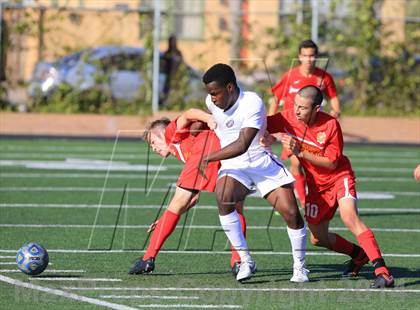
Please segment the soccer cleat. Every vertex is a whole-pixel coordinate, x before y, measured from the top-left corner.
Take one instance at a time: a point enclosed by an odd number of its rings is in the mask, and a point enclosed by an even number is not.
[[[154,265],[155,258],[153,257],[148,258],[150,259],[145,260],[145,261],[140,258],[135,261],[131,268],[130,268],[128,273],[131,274],[145,274],[150,273],[154,270],[155,264]]]
[[[232,275],[236,278],[237,275],[239,270],[240,265],[240,261],[236,261],[238,262],[235,262],[233,266],[231,267],[232,273]]]
[[[231,267],[232,273],[232,274],[236,279],[237,274],[238,274],[241,262],[240,261],[236,261],[238,262],[235,262],[233,266]],[[251,270],[252,274],[255,274],[257,270],[255,262],[252,266]]]
[[[369,259],[365,253],[362,254],[364,255],[360,258],[352,259],[347,262],[347,264],[346,268],[342,274],[342,277],[350,277],[348,278],[356,277],[358,276],[359,272],[363,265],[367,264],[369,261]]]
[[[308,276],[309,272],[310,271],[303,266],[301,267],[294,267],[293,270],[293,275],[291,279],[290,278],[290,282],[301,283],[305,282],[309,282],[309,278]]]
[[[255,261],[251,260],[242,262],[240,263],[238,271],[236,275],[236,280],[240,282],[242,282],[251,278],[252,276],[256,271],[257,270]]]
[[[392,275],[389,275],[382,273],[378,275],[377,275],[375,280],[372,283],[370,287],[373,288],[387,288],[394,287],[394,277],[393,279]]]

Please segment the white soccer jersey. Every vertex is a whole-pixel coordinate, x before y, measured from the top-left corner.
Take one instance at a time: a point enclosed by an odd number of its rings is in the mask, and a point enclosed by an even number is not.
[[[226,111],[219,108],[211,101],[211,97],[209,94],[206,99],[206,104],[209,110],[212,114],[217,124],[215,132],[219,139],[222,147],[226,146],[237,140],[241,129],[249,127],[259,129],[258,133],[253,140],[247,151],[243,154],[234,158],[220,161],[224,167],[246,167],[252,162],[267,154],[268,149],[260,145],[260,138],[264,135],[266,128],[266,114],[265,107],[260,97],[255,92],[240,91],[239,97],[233,106]]]

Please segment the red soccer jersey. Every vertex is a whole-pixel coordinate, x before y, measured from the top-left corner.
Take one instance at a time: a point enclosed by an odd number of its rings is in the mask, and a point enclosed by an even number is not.
[[[170,148],[172,154],[185,163],[184,167],[177,181],[177,186],[189,189],[198,190],[203,190],[213,192],[216,184],[220,163],[219,161],[211,162],[209,163],[204,172],[206,177],[203,177],[198,171],[198,167],[202,157],[216,151],[220,150],[220,144],[219,140],[214,132],[210,130],[203,130],[195,136],[193,136],[188,128],[181,130],[177,130],[176,121],[178,119],[174,119],[166,128],[165,133],[165,139]]]
[[[292,109],[294,105],[294,99],[298,91],[302,88],[309,85],[313,85],[319,87],[326,96],[331,99],[337,97],[337,93],[334,81],[331,75],[326,71],[316,67],[312,75],[308,76],[304,76],[299,72],[299,67],[295,67],[288,71],[284,74],[279,82],[272,88],[272,92],[278,100],[284,100],[284,105],[283,110]]]
[[[302,143],[301,150],[307,151],[316,155],[326,157],[330,160],[337,163],[337,168],[333,171],[322,167],[316,166],[303,159],[299,158],[300,162],[305,169],[306,177],[309,186],[321,191],[331,186],[333,186],[336,180],[344,175],[354,176],[350,161],[343,153],[343,137],[340,125],[335,118],[323,112],[318,112],[318,116],[314,125],[308,127],[301,121],[297,120],[294,110],[289,109],[271,116],[267,117],[267,129],[269,133],[274,133],[281,132],[290,135]]]

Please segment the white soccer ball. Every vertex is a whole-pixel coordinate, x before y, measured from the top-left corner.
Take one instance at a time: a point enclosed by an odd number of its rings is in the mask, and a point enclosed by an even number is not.
[[[17,267],[24,273],[30,275],[37,275],[43,272],[47,267],[49,262],[49,258],[47,250],[39,244],[32,242],[28,242],[21,247],[17,253],[16,258]]]

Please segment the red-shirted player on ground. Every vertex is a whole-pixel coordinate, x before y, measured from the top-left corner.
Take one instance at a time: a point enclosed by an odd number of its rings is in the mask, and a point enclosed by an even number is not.
[[[145,132],[144,138],[151,146],[154,152],[163,157],[173,155],[185,163],[184,167],[179,176],[175,193],[166,210],[157,222],[151,237],[149,245],[143,257],[137,259],[129,270],[129,274],[140,274],[153,272],[155,265],[155,258],[166,240],[174,230],[182,214],[195,205],[201,191],[214,192],[220,165],[218,161],[210,163],[207,167],[203,175],[197,171],[202,157],[221,149],[219,140],[213,131],[206,129],[204,124],[195,122],[197,113],[205,113],[196,109],[190,109],[177,118],[171,121],[166,118],[153,121]],[[231,266],[234,273],[238,267],[241,259],[236,251],[232,248]],[[236,208],[239,215],[243,233],[246,234],[246,223],[242,211],[242,204],[238,204]],[[210,128],[216,124],[208,124]]]
[[[357,198],[355,184],[355,176],[349,160],[343,153],[343,136],[337,119],[319,110],[323,99],[322,91],[315,86],[306,86],[299,90],[295,98],[294,109],[284,111],[268,117],[267,124],[268,133],[282,132],[282,144],[298,158],[304,169],[308,186],[308,192],[305,205],[305,215],[311,234],[311,243],[316,246],[324,247],[336,252],[349,255],[351,259],[342,276],[357,276],[362,266],[371,261],[375,269],[376,278],[370,287],[375,288],[392,287],[395,281],[386,266],[380,250],[373,233],[359,217],[356,202]],[[342,221],[357,239],[360,247],[329,231],[329,223],[339,206]]]
[[[334,81],[331,75],[323,69],[316,67],[316,58],[318,54],[318,46],[311,40],[306,40],[300,43],[298,57],[300,64],[286,72],[279,81],[272,89],[274,96],[274,100],[269,109],[268,115],[272,115],[276,113],[280,105],[283,106],[283,111],[293,108],[295,96],[298,90],[307,85],[314,85],[320,88],[327,98],[329,98],[331,105],[331,115],[337,118],[340,116],[340,105]],[[304,206],[306,190],[305,179],[302,169],[297,158],[291,155],[287,150],[282,150],[281,159],[284,160],[290,156],[291,164],[290,171],[296,179],[295,186],[296,192],[302,206]]]

